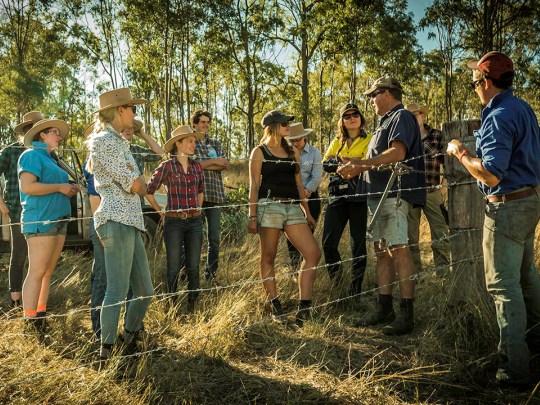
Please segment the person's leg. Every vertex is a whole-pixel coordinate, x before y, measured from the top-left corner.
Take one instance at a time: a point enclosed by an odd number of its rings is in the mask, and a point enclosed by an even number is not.
[[[487,289],[494,299],[498,324],[500,332],[500,339],[498,348],[499,360],[499,369],[497,373],[497,378],[500,383],[524,384],[529,382],[529,353],[526,339],[527,317],[528,313],[524,295],[527,290],[527,296],[537,300],[540,294],[538,290],[538,282],[532,277],[527,277],[531,269],[531,244],[530,240],[535,231],[539,213],[538,204],[538,196],[506,203],[487,204],[484,226],[483,245],[486,285]],[[525,280],[526,289],[522,289],[522,285]]]
[[[261,252],[260,263],[259,267],[261,280],[263,280],[263,287],[268,299],[272,300],[277,297],[274,265],[281,229],[261,227],[259,230],[259,235]]]
[[[115,343],[120,313],[121,302],[125,300],[130,282],[130,276],[134,259],[135,239],[137,232],[136,228],[113,221],[108,221],[104,224],[99,226],[96,231],[104,247],[105,269],[107,281],[107,285],[101,311],[101,345],[110,348]]]
[[[177,292],[178,279],[179,275],[182,258],[184,257],[184,245],[181,219],[175,218],[166,218],[163,231],[166,250],[167,264],[167,271],[166,275],[167,281],[167,292],[173,294]],[[173,302],[177,302],[177,297],[173,296]]]
[[[532,231],[526,240],[524,250],[524,259],[521,268],[521,286],[525,303],[527,315],[527,326],[526,339],[530,351],[536,353],[540,353],[540,277],[534,265],[534,241],[535,235]]]
[[[139,331],[142,327],[142,323],[152,299],[153,293],[153,288],[146,250],[140,231],[135,229],[132,268],[129,280],[133,293],[133,298],[128,307],[125,319],[124,329],[128,334],[129,338],[124,337],[124,341],[130,342],[135,332]]]
[[[218,271],[220,246],[221,228],[221,208],[217,208],[218,204],[206,202],[203,202],[204,213],[207,223],[207,238],[208,246],[207,261],[205,271],[205,275],[207,278],[214,277]]]
[[[367,264],[366,232],[367,224],[367,202],[353,202],[347,204],[348,210],[351,251],[353,256],[352,267],[352,275],[350,293],[355,294],[361,293],[362,285]]]
[[[15,224],[10,226],[11,240],[10,244],[11,250],[9,269],[9,287],[11,295],[11,300],[20,304],[22,292],[22,288],[25,262],[28,256],[28,248],[26,240],[21,230],[21,225]],[[20,218],[14,219],[11,221],[15,223],[20,223]]]
[[[50,257],[47,263],[47,267],[42,279],[42,283],[38,300],[37,312],[45,312],[47,307],[50,289],[51,278],[56,266],[62,252],[66,236],[64,235],[58,235],[54,237],[55,242],[52,251],[49,251]]]
[[[188,293],[188,310],[190,311],[194,309],[194,305],[199,295],[199,291],[194,291],[200,289],[200,282],[199,269],[202,246],[202,217],[194,217],[184,221],[185,223],[185,235],[184,240],[186,264],[186,272],[188,279],[188,289],[193,292]]]
[[[29,260],[29,268],[27,276],[23,285],[23,306],[25,317],[30,318],[35,317],[38,309],[38,305],[45,275],[50,267],[50,263],[57,246],[57,236],[35,236],[27,239]]]
[[[101,312],[100,308],[103,302],[106,288],[106,279],[105,266],[104,251],[94,227],[93,218],[90,222],[89,232],[93,247],[93,258],[91,281],[91,314],[92,328],[98,340],[100,339],[101,329],[100,318]]]
[[[435,267],[440,268],[440,272],[443,273],[449,270],[448,266],[450,265],[450,252],[449,229],[440,206],[443,204],[443,198],[440,190],[435,191],[427,194],[427,200],[424,208],[424,212],[430,227],[431,238],[432,242],[431,247],[433,254]]]
[[[413,246],[410,246],[410,250],[413,260],[415,268],[419,271],[421,271],[422,267],[419,242],[420,238],[420,224],[421,220],[422,208],[418,207],[416,208],[410,208],[408,216],[408,244]]]
[[[299,252],[290,241],[291,240],[287,239],[287,243],[290,260],[292,269],[296,271],[299,269],[302,260],[301,256]],[[310,212],[313,218],[317,221],[320,215],[321,209],[321,201],[319,200],[319,196],[317,192],[315,192],[309,197],[308,204]],[[314,229],[311,231],[314,232]]]
[[[330,277],[335,283],[339,283],[342,279],[341,270],[342,272],[341,259],[338,247],[344,229],[348,220],[347,206],[346,202],[342,201],[328,205],[325,213],[323,233],[323,248],[326,266]]]

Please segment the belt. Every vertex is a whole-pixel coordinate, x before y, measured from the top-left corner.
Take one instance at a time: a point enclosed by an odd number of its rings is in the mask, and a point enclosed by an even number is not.
[[[519,191],[511,193],[499,195],[489,195],[485,197],[486,203],[505,202],[521,199],[540,193],[540,186],[534,186],[536,187],[531,187],[524,190]]]
[[[195,210],[197,211],[188,211],[170,212],[166,212],[165,215],[167,217],[177,218],[182,219],[186,219],[199,216],[203,213],[199,210]]]

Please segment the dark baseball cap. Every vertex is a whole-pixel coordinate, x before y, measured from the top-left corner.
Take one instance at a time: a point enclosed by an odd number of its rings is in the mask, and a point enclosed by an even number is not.
[[[357,105],[358,104],[351,103],[347,103],[349,104],[345,104],[340,110],[340,117],[343,117],[343,115],[346,111],[351,110],[353,110],[359,113],[360,113],[360,111]]]
[[[499,52],[492,51],[484,55],[480,60],[476,59],[470,60],[466,65],[471,69],[477,69],[481,72],[485,74],[489,78],[496,79],[500,79],[503,74],[509,72],[514,72],[514,68],[512,60],[504,54]]]
[[[397,79],[389,77],[382,77],[378,79],[377,79],[369,89],[362,94],[367,95],[369,95],[379,89],[398,89],[402,91],[403,90],[401,85]]]
[[[264,115],[261,121],[261,126],[264,128],[272,124],[280,123],[284,123],[292,121],[294,118],[294,116],[284,114],[282,111],[278,110],[273,110],[271,111],[270,111]]]

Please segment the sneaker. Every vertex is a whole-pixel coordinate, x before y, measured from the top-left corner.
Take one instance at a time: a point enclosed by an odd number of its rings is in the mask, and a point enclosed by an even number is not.
[[[375,310],[369,313],[366,317],[358,319],[355,323],[356,328],[357,327],[372,326],[383,323],[389,323],[395,320],[395,313],[393,308],[389,311],[385,311],[380,303],[377,303]]]

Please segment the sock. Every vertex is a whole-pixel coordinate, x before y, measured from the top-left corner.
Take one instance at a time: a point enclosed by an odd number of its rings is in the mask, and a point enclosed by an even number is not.
[[[413,306],[414,298],[401,298],[400,301],[400,307],[405,308],[412,308]]]
[[[24,318],[27,319],[32,318],[36,318],[37,312],[36,310],[24,310]]]
[[[311,307],[312,301],[310,300],[300,300],[299,305],[299,309],[306,309]]]
[[[390,312],[393,308],[393,297],[391,294],[385,295],[387,294],[379,294],[378,298],[378,302],[380,303],[382,307],[384,312]]]

